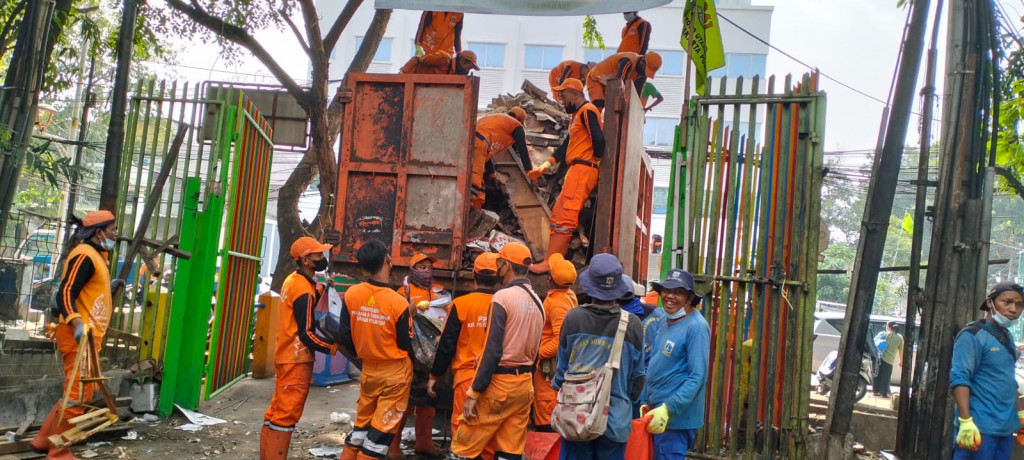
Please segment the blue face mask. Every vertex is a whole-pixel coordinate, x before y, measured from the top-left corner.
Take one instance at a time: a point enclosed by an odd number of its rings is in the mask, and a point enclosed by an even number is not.
[[[681,308],[678,312],[674,313],[671,314],[666,312],[666,315],[668,319],[676,320],[685,317],[687,313],[686,312],[685,307]]]
[[[1004,328],[1008,328],[1015,324],[1018,320],[1011,320],[1008,318],[997,312],[993,311],[992,316],[994,321],[1000,326]]]
[[[105,238],[100,244],[100,246],[104,251],[109,252],[113,250],[115,246],[115,242],[113,239]]]

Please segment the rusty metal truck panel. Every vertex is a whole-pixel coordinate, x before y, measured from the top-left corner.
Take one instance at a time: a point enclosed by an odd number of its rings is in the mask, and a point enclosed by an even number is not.
[[[342,239],[334,254],[335,262],[353,265],[358,247],[369,238],[381,239],[390,248],[393,264],[407,267],[414,252],[424,252],[437,258],[436,268],[453,269],[461,264],[469,205],[469,187],[479,79],[472,77],[437,75],[401,75],[347,74],[343,96],[347,99],[341,136],[337,208],[335,227]]]

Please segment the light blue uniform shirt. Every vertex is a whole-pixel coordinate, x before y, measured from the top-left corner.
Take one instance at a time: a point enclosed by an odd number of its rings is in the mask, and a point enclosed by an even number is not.
[[[967,326],[959,333],[954,341],[950,379],[952,389],[961,386],[970,388],[970,411],[974,422],[982,434],[997,436],[1010,436],[1021,427],[1017,412],[1017,384],[1015,378],[1015,363],[1019,354],[1006,330],[985,320],[981,320]],[[1000,341],[997,334],[1004,336],[1011,348],[1009,351]]]
[[[666,317],[659,322],[650,354],[644,391],[644,400],[652,409],[663,403],[667,406],[670,414],[668,430],[696,429],[703,426],[705,410],[705,391],[709,358],[710,332],[708,324],[702,315],[695,311],[674,324]]]

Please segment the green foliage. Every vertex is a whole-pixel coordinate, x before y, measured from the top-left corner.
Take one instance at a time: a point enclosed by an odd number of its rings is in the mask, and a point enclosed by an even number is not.
[[[597,28],[596,20],[592,15],[587,15],[584,20],[583,27],[583,43],[587,48],[592,49],[596,46],[603,51],[605,48],[604,40],[602,35]]]

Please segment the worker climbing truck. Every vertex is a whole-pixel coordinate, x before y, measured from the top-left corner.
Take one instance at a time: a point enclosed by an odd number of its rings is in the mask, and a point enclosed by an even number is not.
[[[340,96],[344,106],[333,240],[337,243],[332,258],[332,271],[355,281],[363,277],[354,257],[359,246],[370,237],[388,244],[394,267],[391,283],[402,283],[414,254],[422,252],[435,257],[434,278],[456,293],[468,290],[476,252],[493,250],[510,239],[527,243],[537,261],[545,259],[550,228],[550,208],[558,194],[562,171],[532,184],[508,149],[495,156],[492,189],[499,191],[495,200],[489,199],[484,212],[470,209],[471,177],[480,80],[473,76],[396,74],[347,74]],[[643,109],[633,87],[614,80],[609,85],[603,119],[606,141],[597,188],[581,212],[581,225],[573,239],[568,258],[582,268],[594,253],[615,253],[624,264],[626,275],[645,282],[649,251],[652,181],[651,161],[642,147]],[[567,134],[567,117],[559,106],[527,82],[527,93],[518,98],[528,115],[524,124],[533,164],[542,163]],[[546,292],[546,277],[534,276],[534,286]],[[492,111],[507,111],[507,107],[492,105]],[[559,135],[545,134],[554,126]]]

